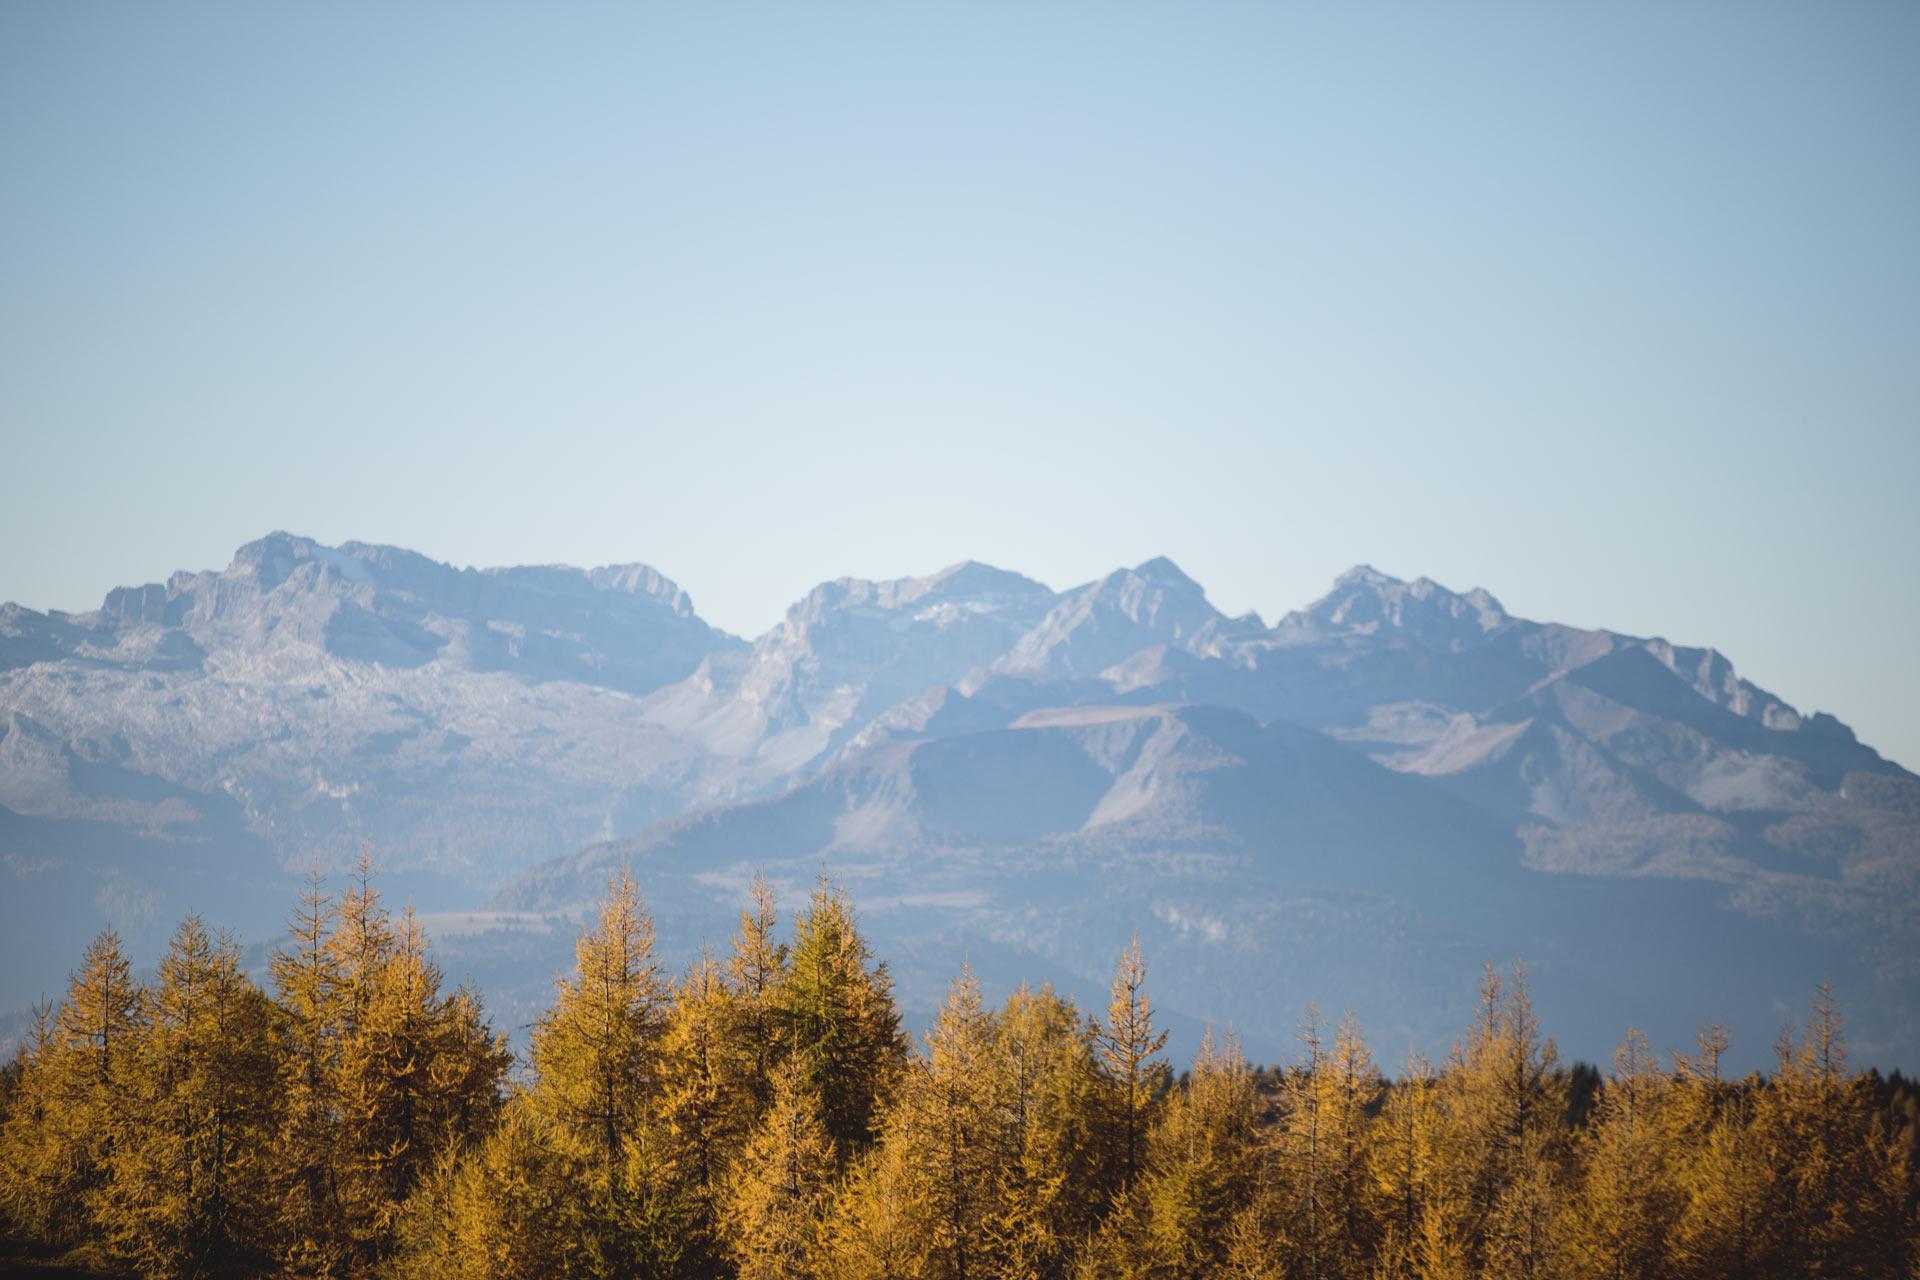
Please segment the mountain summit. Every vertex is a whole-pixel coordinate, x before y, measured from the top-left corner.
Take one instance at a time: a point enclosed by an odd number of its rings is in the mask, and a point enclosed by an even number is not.
[[[1895,992],[1920,983],[1920,782],[1826,715],[1808,715],[1745,680],[1717,650],[1515,617],[1491,594],[1356,567],[1276,625],[1223,615],[1175,563],[1159,557],[1061,592],[1012,571],[967,561],[923,577],[822,582],[750,644],[705,624],[684,591],[651,566],[456,568],[399,548],[273,534],[238,549],[227,568],[114,591],[85,615],[0,606],[0,853],[20,878],[1,924],[25,930],[139,929],[213,890],[346,861],[366,841],[441,904],[571,912],[593,896],[613,862],[644,867],[666,932],[724,927],[729,888],[760,865],[796,884],[829,867],[861,882],[881,934],[1026,956],[1065,982],[1108,969],[1084,940],[1150,928],[1181,969],[1180,1007],[1283,1041],[1253,997],[1303,974],[1408,1026],[1460,1018],[1406,993],[1464,989],[1453,969],[1520,950],[1597,1003],[1641,1007],[1654,960],[1706,974],[1739,957],[1701,1012],[1797,1002],[1808,965],[1859,981],[1861,1044],[1920,1056]]]

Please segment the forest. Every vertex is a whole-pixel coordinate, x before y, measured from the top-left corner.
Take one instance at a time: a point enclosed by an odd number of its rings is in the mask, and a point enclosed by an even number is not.
[[[30,1039],[0,1077],[0,1222],[14,1254],[113,1275],[157,1277],[738,1277],[742,1280],[963,1280],[1122,1277],[1368,1278],[1889,1277],[1920,1267],[1915,1148],[1920,1096],[1904,1079],[1850,1070],[1833,992],[1816,990],[1803,1030],[1782,1032],[1771,1072],[1734,1079],[1721,1071],[1729,1038],[1712,1026],[1668,1062],[1630,1030],[1606,1071],[1563,1063],[1535,1020],[1523,967],[1484,973],[1475,1018],[1442,1058],[1379,1064],[1351,1018],[1330,1026],[1309,1009],[1292,1063],[1256,1069],[1228,1034],[1212,1035],[1183,1072],[1167,1061],[1137,943],[1120,954],[1107,1007],[1086,1012],[1048,988],[1019,988],[994,1008],[964,971],[919,1044],[904,1033],[885,964],[872,955],[845,891],[823,879],[784,934],[771,888],[756,881],[727,955],[702,954],[683,974],[663,969],[635,879],[616,874],[518,1062],[470,989],[449,988],[414,917],[385,908],[365,860],[336,897],[314,878],[261,987],[244,970],[237,943],[187,919],[149,982],[136,975],[112,932],[92,941],[59,1004],[36,1010]]]

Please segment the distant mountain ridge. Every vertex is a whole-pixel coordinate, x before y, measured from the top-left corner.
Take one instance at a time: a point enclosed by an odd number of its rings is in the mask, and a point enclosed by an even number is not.
[[[973,561],[918,578],[823,582],[751,643],[707,625],[681,588],[649,565],[457,569],[402,549],[274,534],[240,548],[227,568],[114,591],[90,614],[0,606],[0,867],[16,877],[21,927],[60,914],[136,922],[177,905],[177,867],[199,866],[210,884],[346,860],[364,840],[433,893],[520,910],[575,911],[617,860],[652,867],[665,909],[701,919],[753,865],[799,880],[826,864],[865,884],[917,936],[1020,949],[1065,973],[1105,971],[1077,947],[1132,915],[1151,921],[1195,975],[1258,974],[1339,954],[1382,989],[1420,990],[1325,933],[1331,918],[1407,957],[1517,948],[1493,901],[1583,937],[1564,904],[1604,899],[1644,923],[1689,903],[1676,929],[1725,938],[1757,974],[1798,961],[1857,969],[1889,1018],[1865,1033],[1897,1044],[1889,993],[1920,978],[1920,782],[1826,714],[1808,714],[1746,681],[1718,651],[1514,617],[1494,596],[1357,567],[1278,623],[1224,615],[1172,561],[1158,558],[1064,591]],[[1411,923],[1420,905],[1447,908],[1446,925]],[[1182,997],[1197,1017],[1208,999],[1204,982]]]

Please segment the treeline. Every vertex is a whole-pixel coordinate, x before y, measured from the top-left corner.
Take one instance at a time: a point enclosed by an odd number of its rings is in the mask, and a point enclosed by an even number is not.
[[[1847,1069],[1840,1020],[1824,987],[1802,1037],[1782,1037],[1770,1076],[1726,1079],[1718,1028],[1667,1064],[1630,1032],[1604,1078],[1562,1068],[1536,1024],[1523,972],[1486,974],[1474,1023],[1441,1063],[1412,1059],[1388,1082],[1351,1019],[1328,1031],[1310,1014],[1292,1066],[1256,1072],[1229,1039],[1211,1039],[1177,1080],[1164,1057],[1137,946],[1121,957],[1107,1008],[1091,1018],[1050,989],[1021,989],[990,1009],[970,973],[960,977],[920,1046],[902,1033],[886,967],[872,957],[844,894],[823,881],[782,941],[771,891],[757,882],[729,951],[670,977],[654,959],[652,930],[631,876],[616,876],[519,1069],[470,990],[447,991],[413,916],[383,909],[364,864],[337,902],[312,885],[264,992],[243,973],[235,944],[187,920],[150,983],[137,981],[112,934],[102,935],[0,1083],[0,1209],[11,1237],[79,1263],[149,1276],[617,1277],[868,1280],[1082,1277],[1774,1277],[1911,1275],[1916,1262],[1913,1093]]]

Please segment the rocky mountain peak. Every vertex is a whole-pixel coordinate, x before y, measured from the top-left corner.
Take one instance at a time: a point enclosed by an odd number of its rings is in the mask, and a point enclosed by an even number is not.
[[[603,566],[587,571],[585,576],[592,585],[601,590],[651,598],[666,606],[681,618],[694,618],[695,610],[691,596],[679,585],[646,563],[634,562],[623,564]]]
[[[1049,612],[994,668],[1008,674],[1044,673],[1091,677],[1153,645],[1169,645],[1189,651],[1226,618],[1206,600],[1204,589],[1166,557],[1157,557],[1134,567],[1118,569],[1098,580],[1063,594]]]
[[[291,534],[285,531],[276,531],[238,548],[223,576],[233,579],[250,579],[263,591],[269,591],[287,579],[301,563],[313,559],[320,546],[311,539]]]
[[[1480,587],[1460,594],[1424,576],[1408,582],[1363,564],[1341,573],[1327,594],[1304,609],[1285,616],[1276,629],[1291,638],[1333,639],[1342,637],[1400,635],[1421,647],[1455,653],[1480,643],[1514,621],[1497,599]]]

